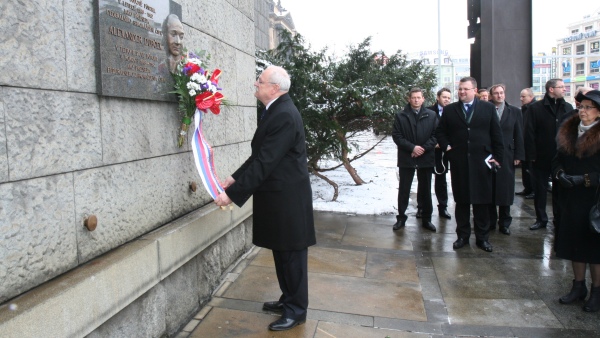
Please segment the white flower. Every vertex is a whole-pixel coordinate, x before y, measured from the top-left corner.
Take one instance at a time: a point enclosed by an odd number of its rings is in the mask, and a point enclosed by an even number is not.
[[[196,82],[202,84],[206,83],[207,81],[206,77],[203,75],[198,73],[194,73],[190,78],[191,80]]]
[[[192,82],[191,81],[186,84],[187,89],[191,90],[200,91],[200,85],[198,83]]]
[[[214,84],[210,83],[208,89],[210,91],[213,93],[216,93],[217,92],[217,88]]]
[[[192,90],[190,90],[189,93],[190,96],[192,97],[196,95],[196,91]]]

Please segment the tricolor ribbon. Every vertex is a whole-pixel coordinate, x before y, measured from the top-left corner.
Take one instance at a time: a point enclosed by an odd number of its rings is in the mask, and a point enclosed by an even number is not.
[[[202,113],[196,108],[195,115],[195,129],[191,143],[195,160],[196,166],[201,177],[204,186],[213,199],[216,199],[219,194],[224,191],[216,174],[214,166],[214,161],[213,150],[204,137],[202,130]]]

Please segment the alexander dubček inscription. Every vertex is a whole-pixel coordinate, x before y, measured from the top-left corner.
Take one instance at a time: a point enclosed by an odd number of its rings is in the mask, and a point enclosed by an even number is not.
[[[180,13],[170,13],[170,0],[98,0],[98,45],[100,61],[99,78],[99,91],[101,95],[169,101],[173,101],[175,97],[167,93],[172,87],[172,79],[169,73],[171,61],[177,57],[182,49],[183,29],[180,19]],[[168,34],[169,28],[178,30],[175,34]],[[174,41],[173,35],[177,36]]]

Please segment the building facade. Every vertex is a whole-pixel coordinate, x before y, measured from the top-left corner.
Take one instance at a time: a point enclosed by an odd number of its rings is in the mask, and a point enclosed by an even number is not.
[[[562,78],[565,83],[567,91],[567,100],[572,102],[572,97],[578,87],[587,86],[596,89],[600,88],[600,7],[590,15],[585,16],[582,20],[573,23],[568,26],[568,32],[566,36],[557,41],[556,57],[554,63],[554,70],[557,78]]]
[[[437,50],[431,51],[421,51],[408,54],[408,59],[413,60],[418,60],[422,61],[427,65],[432,68],[438,76],[438,84],[435,88],[436,91],[443,87],[449,88],[451,91],[453,100],[457,100],[457,92],[458,84],[461,78],[470,76],[470,59],[467,57],[452,57],[447,50],[441,50],[441,67],[438,67],[439,59]]]
[[[541,99],[545,94],[545,86],[546,82],[552,78],[552,58],[546,55],[546,53],[539,53],[532,57],[532,90],[536,99]]]

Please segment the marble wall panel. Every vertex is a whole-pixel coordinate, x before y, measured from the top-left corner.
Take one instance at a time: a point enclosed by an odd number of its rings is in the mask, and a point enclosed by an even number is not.
[[[64,13],[63,2],[57,2],[53,0],[10,0],[0,2],[0,46],[0,85],[7,85],[23,87],[63,90],[67,89],[66,70]]]
[[[236,76],[237,80],[237,87],[236,85],[238,101],[239,105],[256,107],[257,103],[256,97],[254,96],[255,88],[254,84],[257,78],[255,58],[254,54],[247,54],[240,51],[236,51],[236,68],[237,72]]]
[[[0,87],[0,183],[8,181],[9,177],[9,173],[7,151],[6,143],[5,110],[3,87]]]
[[[10,180],[17,180],[72,171],[97,166],[102,163],[102,152],[99,105],[97,95],[16,88],[3,88],[7,147]]]
[[[173,103],[105,97],[100,102],[100,107],[102,118],[103,163],[107,165],[128,161],[143,159],[187,150],[187,144],[181,148],[177,148],[177,140],[182,118],[177,111],[177,104]]]
[[[82,227],[78,229],[78,252],[80,263],[88,260],[154,229],[166,223],[172,219],[172,201],[171,194],[173,182],[173,171],[178,170],[171,167],[172,163],[170,157],[160,157],[146,160],[130,162],[112,166],[107,166],[74,173],[75,201],[75,214],[77,219],[82,222],[89,215],[96,215],[98,222],[96,230],[91,232]]]
[[[77,266],[76,227],[81,225],[75,222],[73,210],[74,201],[73,184],[73,175],[70,173],[10,183],[0,184],[0,281],[0,303]]]
[[[237,0],[239,1],[237,7],[239,11],[252,20],[254,20],[255,0]]]
[[[203,129],[205,137],[212,146],[219,146],[243,141],[245,137],[244,122],[244,112],[241,106],[232,106],[224,109],[221,114],[215,115],[210,113],[204,114],[203,121]]]
[[[68,91],[97,93],[95,52],[96,48],[94,34],[94,28],[96,24],[94,21],[94,13],[96,9],[93,1],[67,0],[64,3],[64,10],[66,49],[66,70]]]

